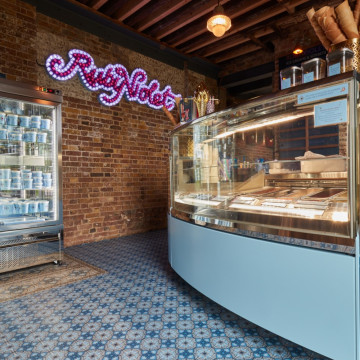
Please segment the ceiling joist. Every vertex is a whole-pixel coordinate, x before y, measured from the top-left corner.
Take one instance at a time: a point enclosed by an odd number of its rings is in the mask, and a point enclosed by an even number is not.
[[[174,12],[191,2],[191,0],[171,1],[162,1],[158,1],[155,11],[145,11],[142,13],[140,13],[132,19],[130,20],[129,24],[135,28],[136,30],[141,32],[165,18],[169,16]]]
[[[170,39],[169,42],[172,46],[177,47],[198,36],[202,34],[210,35],[206,27],[203,23],[199,23],[187,29],[187,30],[179,32],[176,36]],[[242,5],[241,9],[238,4],[234,13],[232,10],[227,13],[230,18],[235,18],[255,9],[269,1],[270,0],[245,0],[240,3]],[[239,31],[235,25],[235,21],[233,21],[232,29],[226,34],[232,34]],[[221,38],[217,38],[211,35],[213,42],[223,39],[225,35]]]
[[[217,38],[207,30],[206,23],[215,8],[218,4],[218,0],[140,0],[136,1],[122,0],[57,0],[78,5],[82,10],[86,9],[93,14],[98,14],[106,22],[111,21],[125,31],[133,31],[138,36],[143,36],[146,42],[153,42],[157,45],[160,52],[165,48],[172,52],[178,53],[185,58],[208,63],[225,73],[227,66],[230,70],[234,59],[240,60],[248,54],[258,53],[260,58],[270,59],[269,54],[274,52],[273,45],[281,38],[287,37],[291,32],[299,32],[297,24],[308,23],[306,13],[315,3],[309,0],[219,0],[225,12],[232,19],[232,27],[223,37]],[[320,0],[316,4],[316,10],[323,6],[329,4],[324,0]],[[344,0],[331,0],[329,5],[334,6],[339,4]],[[353,9],[355,0],[349,0],[350,5]],[[310,23],[306,31],[312,31]]]
[[[133,4],[132,2],[128,2],[123,6],[116,10],[112,16],[115,20],[123,21],[145,6],[145,5],[151,1],[152,0],[140,0]]]
[[[234,20],[232,28],[229,32],[224,35],[221,39],[223,39],[237,32],[250,28],[250,27],[272,18],[275,16],[285,12],[285,8],[281,5],[276,5],[265,9],[261,11],[246,17]],[[206,46],[210,45],[218,41],[220,39],[210,35],[205,39],[202,38],[198,40],[194,41],[186,47],[186,53],[191,53]],[[287,3],[294,7],[307,2],[310,0],[292,0]],[[189,34],[184,34],[184,38],[188,38],[192,36]],[[175,44],[170,42],[171,45],[176,46],[177,42]],[[179,48],[184,52],[184,48]]]
[[[199,19],[205,15],[210,14],[218,3],[218,0],[211,0],[205,3],[190,3],[188,7],[178,15],[166,20],[165,24],[160,24],[151,31],[150,30],[150,35],[155,38],[159,40],[190,24]],[[231,0],[222,0],[220,3],[222,6]]]
[[[211,46],[201,50],[195,54],[203,57],[207,57],[230,49],[235,48],[244,43],[250,41],[250,34],[238,33],[230,37],[224,39],[224,41],[216,43]],[[269,27],[265,27],[254,31],[252,37],[259,38],[274,33],[273,29]]]
[[[101,7],[106,3],[107,3],[108,0],[92,0],[86,5],[95,10],[97,10]]]

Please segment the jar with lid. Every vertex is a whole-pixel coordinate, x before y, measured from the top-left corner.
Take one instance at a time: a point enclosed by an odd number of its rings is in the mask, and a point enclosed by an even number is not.
[[[354,56],[354,55],[353,51],[347,48],[343,48],[341,49],[332,51],[327,54],[327,70],[328,76],[331,76],[346,72],[354,70],[353,69],[352,61]]]
[[[324,78],[326,73],[326,61],[320,58],[314,58],[305,62],[301,63],[302,73],[302,83],[306,83]]]
[[[302,70],[301,68],[296,66],[291,66],[293,67],[286,68],[280,71],[280,74],[281,90],[298,85],[302,84]]]

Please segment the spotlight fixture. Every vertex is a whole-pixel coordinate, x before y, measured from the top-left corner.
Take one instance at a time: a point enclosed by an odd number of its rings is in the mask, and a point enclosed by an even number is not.
[[[226,31],[230,29],[231,25],[231,19],[227,16],[225,15],[223,7],[220,4],[220,0],[218,0],[218,6],[215,7],[212,17],[208,19],[207,24],[207,29],[211,32],[217,37],[220,37],[224,35]]]
[[[298,55],[304,52],[303,51],[303,50],[301,46],[299,45],[295,46],[295,47],[293,51],[293,54]]]
[[[304,45],[304,39],[302,38],[301,40],[297,42],[292,52],[293,54],[298,55],[302,53],[303,53],[304,49],[303,51]]]

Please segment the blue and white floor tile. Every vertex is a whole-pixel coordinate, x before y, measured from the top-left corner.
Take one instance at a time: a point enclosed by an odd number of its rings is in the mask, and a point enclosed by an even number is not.
[[[206,360],[214,359],[297,360],[324,360],[328,359],[280,337],[245,320],[221,307],[198,292],[181,279],[170,267],[167,260],[167,231],[156,231],[100,242],[67,248],[66,253],[106,270],[106,274],[0,304],[0,359],[67,360],[110,360],[114,359],[129,360],[174,360],[183,359]]]

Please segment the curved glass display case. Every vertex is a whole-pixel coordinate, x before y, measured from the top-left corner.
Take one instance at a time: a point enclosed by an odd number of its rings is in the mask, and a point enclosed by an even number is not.
[[[353,113],[354,86],[353,77],[348,74],[329,84],[329,80],[318,81],[316,88],[308,84],[298,87],[298,91],[282,91],[280,96],[258,99],[231,109],[212,114],[177,128],[172,134],[171,145],[172,152],[171,175],[171,214],[175,217],[202,225],[248,236],[353,254],[357,222],[356,204],[355,153],[356,146],[355,117]]]
[[[248,320],[292,341],[335,360],[360,360],[360,315],[359,196],[359,179],[358,74],[347,73],[284,90],[274,94],[247,102],[237,107],[208,115],[175,128],[171,137],[171,158],[170,167],[171,205],[168,218],[169,261],[173,269],[192,286],[216,302]]]

